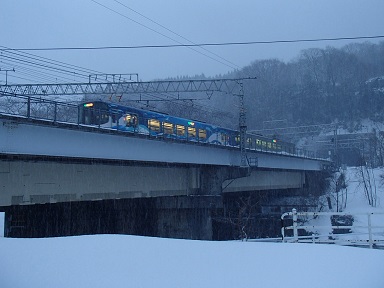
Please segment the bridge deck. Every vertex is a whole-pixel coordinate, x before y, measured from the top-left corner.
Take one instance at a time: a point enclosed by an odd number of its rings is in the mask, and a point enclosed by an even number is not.
[[[96,159],[154,162],[205,165],[240,166],[241,162],[240,148],[177,141],[160,137],[156,138],[145,135],[135,135],[121,132],[76,125],[68,123],[53,123],[49,121],[33,120],[19,117],[0,115],[0,153],[4,155],[28,155]],[[248,150],[247,154],[250,164],[262,168],[305,170],[322,170],[329,162],[323,159],[316,159],[276,153],[253,150]]]

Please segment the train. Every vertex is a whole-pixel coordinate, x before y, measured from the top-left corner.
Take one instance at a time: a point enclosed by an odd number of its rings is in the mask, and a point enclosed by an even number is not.
[[[133,133],[155,137],[160,137],[182,141],[186,141],[223,146],[240,147],[240,135],[239,131],[228,129],[198,121],[173,116],[163,113],[137,108],[119,105],[115,103],[110,103],[102,101],[93,101],[79,104],[79,124],[85,125],[96,126],[107,129],[113,129],[124,132]],[[246,149],[276,152],[295,153],[295,144],[260,135],[247,133],[246,138]]]

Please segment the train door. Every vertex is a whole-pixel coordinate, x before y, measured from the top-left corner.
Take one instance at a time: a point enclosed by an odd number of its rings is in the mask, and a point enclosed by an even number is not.
[[[111,128],[117,129],[118,131],[119,127],[119,121],[121,116],[122,118],[122,112],[118,110],[114,110],[116,109],[112,110],[111,111]]]

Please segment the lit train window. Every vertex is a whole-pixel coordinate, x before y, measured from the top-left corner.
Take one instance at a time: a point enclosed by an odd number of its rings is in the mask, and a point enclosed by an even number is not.
[[[192,127],[188,127],[188,137],[193,138],[197,137],[196,136],[196,128]]]
[[[199,129],[199,139],[206,139],[207,137],[206,130],[202,129]]]
[[[173,134],[173,125],[172,123],[164,122],[163,125],[164,133],[167,134]]]
[[[176,125],[176,131],[178,136],[185,136],[185,126],[181,125]]]
[[[149,130],[159,132],[160,130],[160,121],[155,119],[149,119],[148,122],[148,126]]]
[[[138,119],[137,115],[131,114],[126,114],[124,117],[124,121],[127,127],[136,127],[138,124]]]
[[[268,141],[267,146],[269,149],[272,148],[272,144],[269,142]]]
[[[256,141],[256,145],[261,146],[262,145],[262,141],[258,139]]]
[[[235,139],[236,144],[239,144],[240,142],[240,136],[236,136]]]

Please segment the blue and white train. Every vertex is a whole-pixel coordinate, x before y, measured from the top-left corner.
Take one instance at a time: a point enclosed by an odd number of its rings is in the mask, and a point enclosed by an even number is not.
[[[84,103],[79,105],[79,123],[85,125],[96,125],[102,128],[114,129],[122,131],[147,135],[157,137],[161,137],[178,140],[236,147],[240,147],[240,136],[239,131],[232,130],[201,122],[172,116],[162,113],[156,112],[99,101],[95,101]],[[280,141],[259,135],[251,134],[247,134],[246,144],[246,148],[256,150],[294,153],[295,148],[294,144]]]

